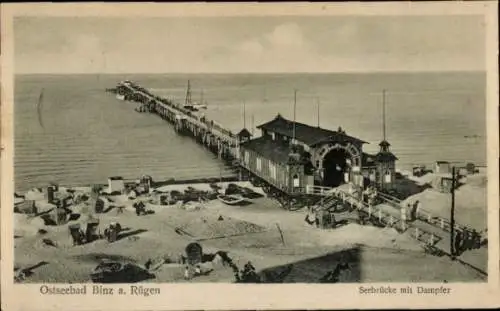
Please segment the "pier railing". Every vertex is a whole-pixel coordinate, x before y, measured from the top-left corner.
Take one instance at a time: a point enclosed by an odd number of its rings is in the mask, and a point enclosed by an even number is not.
[[[239,158],[238,143],[238,137],[232,132],[213,120],[209,120],[204,117],[196,115],[191,111],[172,101],[152,94],[147,90],[129,81],[124,81],[119,84],[120,92],[125,92],[134,96],[135,100],[141,102],[145,105],[149,105],[153,104],[153,111],[165,118],[168,116],[169,120],[176,125],[177,130],[181,129],[188,130],[194,138],[203,131],[203,135],[210,135],[209,141],[203,141],[213,146],[220,153],[225,150],[229,152],[233,158]],[[225,144],[223,147],[219,143]]]
[[[429,211],[424,209],[420,206],[417,206],[415,215],[417,219],[426,222],[447,232],[451,232],[451,221],[444,217],[434,215]],[[406,212],[409,212],[409,207],[403,205],[402,200],[388,194],[382,192],[378,192],[378,197],[388,204],[398,209],[404,208]],[[465,226],[459,224],[455,224],[455,230],[461,230],[471,230]]]
[[[305,187],[305,193],[308,194],[324,196],[331,196],[334,188],[330,187],[316,186],[309,185]]]
[[[393,214],[385,211],[377,206],[373,206],[360,200],[356,195],[343,190],[336,189],[333,193],[343,201],[351,205],[352,208],[356,208],[369,216],[367,217],[379,223],[379,224],[394,228],[402,233],[407,232],[410,236],[427,245],[433,246],[442,240],[442,236],[431,231],[419,227],[414,224],[407,222],[406,217],[396,216]]]

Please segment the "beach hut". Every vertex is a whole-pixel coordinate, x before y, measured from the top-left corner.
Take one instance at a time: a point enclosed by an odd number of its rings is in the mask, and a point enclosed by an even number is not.
[[[475,164],[473,163],[467,163],[466,165],[466,169],[468,174],[474,174],[476,169],[475,168]]]
[[[151,187],[153,187],[153,179],[151,176],[147,175],[143,175],[140,180],[140,183],[143,188],[145,193],[149,193]]]
[[[435,164],[435,173],[450,173],[451,171],[450,163],[446,161],[437,161]]]
[[[49,203],[53,203],[55,196],[56,189],[54,185],[53,187],[52,185],[47,187],[47,202]]]
[[[123,193],[121,192],[125,189],[125,185],[123,177],[119,176],[108,177],[108,193],[112,194],[112,193],[116,192]]]
[[[103,213],[105,206],[105,202],[101,198],[97,198],[96,202],[95,203],[95,213]]]
[[[412,175],[417,177],[421,177],[421,176],[425,175],[426,169],[425,165],[417,165],[412,168]]]
[[[437,176],[433,182],[431,183],[433,187],[434,188],[440,192],[445,193],[449,193],[451,192],[453,180],[452,179],[451,174],[448,174],[444,176]]]

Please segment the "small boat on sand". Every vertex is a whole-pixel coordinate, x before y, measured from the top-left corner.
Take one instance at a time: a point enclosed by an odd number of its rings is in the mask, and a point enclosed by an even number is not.
[[[248,202],[247,199],[241,196],[235,195],[218,195],[217,197],[219,201],[220,201],[228,205],[236,205],[246,202],[244,203]]]

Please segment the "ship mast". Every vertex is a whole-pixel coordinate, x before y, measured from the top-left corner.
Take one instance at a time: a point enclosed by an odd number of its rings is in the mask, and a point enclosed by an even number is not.
[[[246,128],[246,104],[244,100],[243,103],[243,128]]]
[[[320,105],[319,98],[317,98],[317,126],[319,129],[320,125]]]
[[[296,131],[296,111],[297,91],[295,88],[294,93],[294,100],[293,123],[293,132],[292,143],[293,145],[295,141]]]
[[[191,103],[191,91],[190,80],[188,80],[188,83],[186,92],[185,105],[190,105]]]
[[[386,114],[385,110],[386,100],[386,91],[384,88],[383,92],[382,111],[383,123],[382,121],[383,131],[383,141],[387,140],[386,139]]]
[[[254,126],[255,128],[254,123],[254,116],[252,113],[252,127],[251,131],[252,137],[254,134]]]

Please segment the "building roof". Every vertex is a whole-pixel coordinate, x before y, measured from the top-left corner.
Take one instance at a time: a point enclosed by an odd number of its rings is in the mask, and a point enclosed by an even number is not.
[[[335,131],[312,126],[299,122],[295,122],[295,138],[300,141],[310,146],[326,141],[334,140],[335,141],[345,141],[357,143],[366,143],[366,142],[351,136],[345,134],[345,132]],[[274,119],[257,127],[257,128],[270,131],[289,137],[293,137],[294,126],[294,122],[283,118],[279,113]]]
[[[269,159],[274,162],[279,163],[288,163],[289,155],[291,151],[291,147],[289,143],[273,140],[265,136],[250,140],[241,144],[240,146],[246,149],[251,150],[263,157]]]
[[[362,159],[362,167],[371,167],[376,165],[376,155],[374,155],[363,152]]]
[[[379,162],[389,162],[398,160],[398,158],[392,153],[387,151],[385,152],[381,152],[377,153],[376,157],[376,161]]]
[[[436,161],[435,163],[438,165],[446,165],[451,163],[447,161],[446,161]]]
[[[390,147],[390,143],[386,140],[384,140],[386,139],[382,140],[379,144],[380,147],[385,148]]]
[[[240,137],[251,137],[252,135],[249,131],[248,129],[244,128],[239,132],[238,132],[237,136]]]

